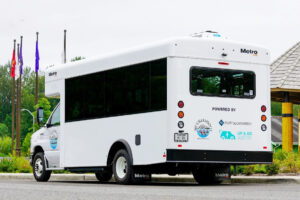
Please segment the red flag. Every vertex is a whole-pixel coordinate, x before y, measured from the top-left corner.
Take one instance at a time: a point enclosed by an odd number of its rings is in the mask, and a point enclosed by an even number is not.
[[[15,69],[16,63],[15,54],[15,50],[14,48],[13,53],[11,64],[11,77],[14,78],[15,76]]]

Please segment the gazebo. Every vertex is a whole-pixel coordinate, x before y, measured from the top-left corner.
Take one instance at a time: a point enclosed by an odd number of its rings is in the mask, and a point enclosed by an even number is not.
[[[271,100],[273,101],[282,102],[282,147],[284,151],[292,151],[293,145],[293,103],[300,104],[300,42],[297,43],[271,64],[270,72],[271,74]],[[298,111],[298,120],[300,117],[300,111]],[[298,145],[298,150],[300,149]]]

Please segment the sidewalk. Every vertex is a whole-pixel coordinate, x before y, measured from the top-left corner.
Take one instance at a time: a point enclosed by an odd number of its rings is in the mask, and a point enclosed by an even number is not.
[[[236,184],[241,183],[245,184],[250,183],[295,183],[300,184],[300,176],[257,176],[232,176],[232,183]],[[95,174],[52,174],[50,180],[51,181],[96,181]],[[177,183],[181,182],[182,183],[195,183],[192,175],[179,175],[175,176],[161,175],[152,175],[152,182],[170,182]],[[34,180],[33,174],[23,173],[0,173],[0,181],[3,180]]]

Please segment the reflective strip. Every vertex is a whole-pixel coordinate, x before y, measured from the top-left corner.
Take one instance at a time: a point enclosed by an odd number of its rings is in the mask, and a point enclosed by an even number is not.
[[[293,114],[282,114],[282,117],[293,117]]]

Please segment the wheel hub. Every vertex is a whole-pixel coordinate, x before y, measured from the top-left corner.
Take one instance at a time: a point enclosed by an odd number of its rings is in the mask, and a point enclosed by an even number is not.
[[[125,177],[127,173],[127,162],[125,158],[125,157],[122,156],[118,158],[116,162],[116,170],[117,176],[121,179]]]
[[[43,171],[43,164],[41,159],[39,157],[35,162],[35,166],[34,171],[35,169],[35,174],[39,177],[42,175]]]

